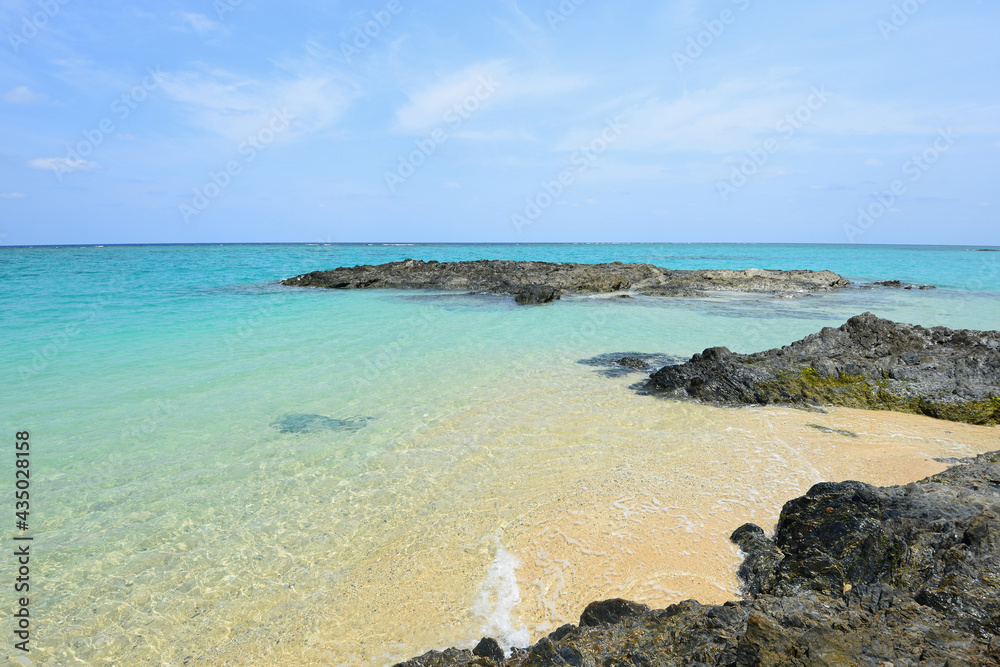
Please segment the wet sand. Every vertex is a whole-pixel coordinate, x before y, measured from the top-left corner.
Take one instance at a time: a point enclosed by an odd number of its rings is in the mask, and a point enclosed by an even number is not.
[[[513,402],[508,395],[433,423],[419,437],[421,448],[434,447],[440,464],[418,483],[385,497],[401,509],[388,514],[374,512],[385,540],[341,576],[271,607],[229,629],[228,638],[200,654],[198,664],[253,664],[266,659],[291,665],[348,664],[383,665],[446,646],[471,646],[483,635],[495,636],[507,645],[526,645],[564,623],[575,623],[587,602],[621,596],[659,608],[690,597],[711,604],[737,598],[739,553],[727,536],[748,520],[772,530],[782,505],[818,482],[853,479],[883,486],[918,480],[949,467],[935,458],[964,457],[1000,448],[1000,429],[970,426],[911,415],[832,408],[825,414],[787,408],[720,408],[637,396],[603,377],[569,386],[559,415],[547,412],[549,387],[527,383]]]

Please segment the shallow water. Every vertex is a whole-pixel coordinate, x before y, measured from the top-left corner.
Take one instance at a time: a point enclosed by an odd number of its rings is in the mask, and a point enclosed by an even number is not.
[[[773,522],[781,503],[819,480],[850,476],[878,483],[908,480],[944,468],[929,459],[997,448],[997,432],[906,416],[842,411],[826,416],[787,410],[724,410],[639,396],[628,388],[641,374],[610,378],[578,360],[618,350],[685,356],[715,344],[746,352],[782,345],[866,310],[900,321],[978,329],[1000,329],[1000,254],[961,249],[836,246],[325,246],[317,245],[0,249],[4,427],[32,433],[32,533],[38,557],[33,611],[38,646],[34,664],[257,664],[267,655],[286,664],[380,664],[446,645],[473,642],[485,633],[519,644],[577,616],[588,600],[620,594],[660,605],[688,597],[717,602],[734,596],[736,553],[724,538],[743,521]],[[646,261],[674,268],[827,268],[861,281],[897,278],[940,288],[926,291],[858,288],[792,300],[743,295],[694,299],[572,297],[545,307],[516,307],[508,297],[397,291],[347,292],[282,288],[273,281],[310,270],[405,259],[507,258],[561,261]],[[808,425],[867,432],[856,439]]]

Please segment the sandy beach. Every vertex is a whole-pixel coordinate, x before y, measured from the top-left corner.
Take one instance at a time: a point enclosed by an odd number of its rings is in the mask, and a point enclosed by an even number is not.
[[[494,636],[508,645],[527,645],[563,624],[576,622],[588,602],[619,596],[660,608],[687,598],[714,604],[738,598],[736,572],[741,554],[727,539],[733,530],[749,520],[771,531],[783,504],[819,482],[853,479],[877,485],[905,484],[945,470],[945,460],[1000,449],[1000,429],[965,425],[905,414],[830,408],[824,413],[785,408],[717,408],[615,392],[602,377],[603,400],[593,394],[539,432],[502,424],[525,423],[524,404],[507,406],[517,421],[494,405],[436,426],[443,431],[476,423],[482,444],[479,455],[439,474],[434,484],[440,490],[425,497],[434,513],[399,526],[400,537],[326,596],[313,598],[314,606],[286,608],[269,622],[296,629],[282,634],[280,643],[259,632],[233,633],[233,640],[219,645],[213,664],[244,664],[238,656],[267,655],[286,664],[386,664],[444,646],[471,646],[482,636]],[[683,423],[691,431],[681,434],[664,431]],[[611,413],[620,415],[617,421],[600,418]],[[687,446],[663,447],[680,439]]]

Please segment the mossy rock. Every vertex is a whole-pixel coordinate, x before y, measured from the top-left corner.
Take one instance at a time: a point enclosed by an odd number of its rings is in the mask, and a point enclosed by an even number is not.
[[[823,377],[814,367],[801,367],[798,373],[786,371],[777,373],[775,379],[758,385],[757,390],[771,403],[801,403],[817,405],[827,404],[845,407],[872,410],[885,410],[922,415],[945,420],[987,426],[1000,425],[1000,396],[992,395],[984,399],[951,402],[937,401],[924,397],[901,396],[893,392],[886,380],[875,381],[863,376],[846,375]]]

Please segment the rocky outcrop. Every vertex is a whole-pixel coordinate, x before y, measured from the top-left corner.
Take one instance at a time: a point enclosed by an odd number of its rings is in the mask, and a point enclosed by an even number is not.
[[[607,293],[627,290],[645,294],[667,296],[695,296],[714,291],[733,291],[778,294],[798,294],[844,287],[850,283],[831,271],[784,271],[749,269],[743,271],[711,270],[688,271],[667,269],[649,264],[624,264],[620,262],[597,264],[557,263],[525,261],[490,260],[454,262],[408,260],[379,265],[367,265],[312,272],[281,281],[282,285],[344,289],[396,288],[435,289],[517,294],[533,286],[543,286],[564,293]]]
[[[547,303],[560,298],[558,290],[552,287],[545,285],[529,285],[519,290],[515,295],[515,302],[522,304],[538,304]]]
[[[643,391],[693,398],[716,404],[828,404],[859,408],[893,410],[982,425],[1000,424],[1000,331],[985,332],[900,324],[867,313],[852,318],[840,328],[827,328],[790,345],[753,354],[734,354],[724,347],[709,348],[683,364],[666,366],[651,375]]]
[[[745,584],[744,599],[712,607],[689,600],[660,610],[618,599],[592,603],[583,612],[579,625],[565,625],[527,649],[515,649],[503,660],[495,651],[451,649],[431,652],[401,664],[407,667],[442,667],[460,665],[488,667],[608,667],[615,665],[819,666],[1000,665],[1000,452],[993,452],[918,483],[880,489],[860,482],[822,483],[784,506],[772,539],[752,523],[739,528],[731,537],[747,555],[739,573]]]

